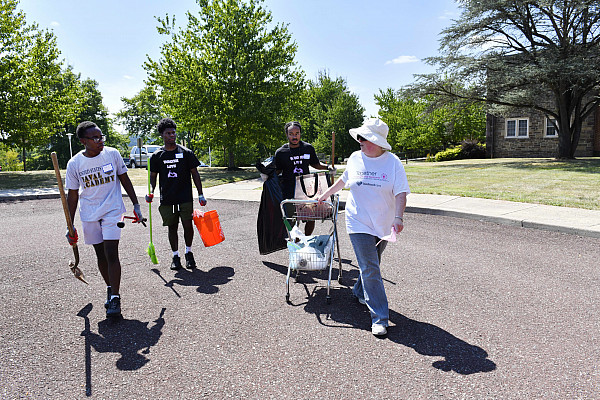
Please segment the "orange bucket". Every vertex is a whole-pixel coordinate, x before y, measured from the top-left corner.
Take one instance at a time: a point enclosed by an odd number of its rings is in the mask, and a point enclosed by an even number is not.
[[[193,220],[198,230],[205,247],[213,246],[221,242],[225,239],[220,223],[217,211],[213,210],[202,213],[200,210],[196,209],[193,213]]]

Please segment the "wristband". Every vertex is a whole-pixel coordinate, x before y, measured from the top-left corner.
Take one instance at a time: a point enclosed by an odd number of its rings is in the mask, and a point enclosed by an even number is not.
[[[395,218],[400,219],[403,223],[403,217],[399,216],[395,216]]]

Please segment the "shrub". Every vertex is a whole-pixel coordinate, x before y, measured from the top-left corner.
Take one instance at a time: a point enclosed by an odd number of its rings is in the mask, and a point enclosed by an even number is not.
[[[466,140],[461,143],[461,158],[467,159],[486,158],[486,148],[484,144],[480,144],[477,140]]]
[[[460,146],[456,146],[456,147],[446,149],[435,154],[435,161],[438,162],[443,161],[447,161],[459,159],[461,158],[460,155],[462,150]]]
[[[465,159],[486,158],[486,148],[484,144],[480,144],[478,141],[472,140],[466,140],[461,143],[461,145],[446,149],[435,154],[435,161],[448,161],[452,160]]]

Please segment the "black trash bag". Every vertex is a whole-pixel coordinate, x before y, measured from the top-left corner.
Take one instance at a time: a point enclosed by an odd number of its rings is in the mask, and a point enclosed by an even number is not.
[[[280,206],[283,197],[279,178],[277,175],[274,161],[266,165],[260,162],[255,163],[258,171],[268,176],[268,179],[264,182],[257,222],[257,233],[259,248],[259,253],[263,255],[287,248],[287,244],[285,240],[288,236],[287,230],[283,222]]]

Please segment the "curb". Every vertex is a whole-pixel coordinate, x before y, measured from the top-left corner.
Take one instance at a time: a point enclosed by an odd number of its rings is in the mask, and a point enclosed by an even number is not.
[[[503,225],[534,229],[550,231],[587,237],[600,238],[600,232],[592,230],[577,228],[567,227],[559,225],[551,225],[532,221],[482,215],[463,212],[437,209],[431,208],[415,207],[407,206],[405,212],[414,213],[452,217],[456,218],[469,219],[499,224]]]
[[[529,220],[470,213],[466,212],[414,206],[406,206],[406,212],[411,213],[442,216],[475,220],[510,226],[542,230],[593,238],[600,238],[600,231],[588,229],[570,227],[558,225],[553,225]],[[4,196],[0,195],[0,203],[7,203],[21,201],[53,199],[60,199],[59,193],[39,193],[37,194],[21,194]],[[339,209],[341,211],[345,210],[346,200],[340,200]],[[254,201],[243,199],[224,199],[232,201]],[[220,200],[217,195],[213,200]],[[126,197],[125,192],[122,196]]]

